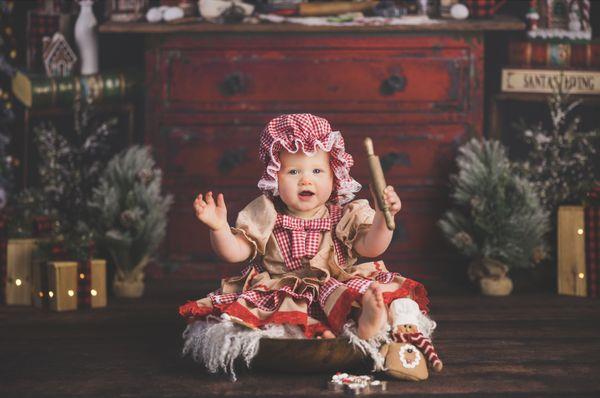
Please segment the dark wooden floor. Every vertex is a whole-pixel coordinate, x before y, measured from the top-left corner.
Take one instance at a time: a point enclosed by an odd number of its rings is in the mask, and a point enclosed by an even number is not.
[[[242,372],[238,383],[231,383],[227,378],[205,374],[201,366],[180,357],[182,322],[177,315],[177,305],[215,285],[199,282],[164,281],[150,284],[146,298],[132,301],[112,299],[106,309],[61,313],[42,312],[33,308],[0,307],[0,397],[79,396],[135,397],[140,396],[187,397],[198,396],[344,396],[325,390],[324,385],[331,374],[283,374]],[[434,340],[445,365],[444,371],[421,383],[392,381],[387,395],[418,396],[496,396],[509,397],[526,396],[547,397],[600,396],[600,300],[595,300],[549,295],[515,295],[504,298],[487,298],[476,295],[432,295],[432,314],[439,326]]]

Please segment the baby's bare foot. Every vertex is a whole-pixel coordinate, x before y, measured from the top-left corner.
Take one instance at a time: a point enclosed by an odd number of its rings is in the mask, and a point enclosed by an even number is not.
[[[329,330],[325,330],[324,332],[316,337],[318,339],[331,339],[335,338],[335,335]]]
[[[383,324],[386,320],[386,310],[382,292],[378,283],[373,282],[363,296],[362,301],[362,309],[358,321],[358,336],[362,339],[369,339],[376,335],[380,330]]]

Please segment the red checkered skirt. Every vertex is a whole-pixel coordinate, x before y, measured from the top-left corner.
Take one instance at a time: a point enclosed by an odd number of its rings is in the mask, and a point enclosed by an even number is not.
[[[256,266],[247,267],[241,276],[223,280],[222,288],[197,301],[190,301],[179,308],[180,315],[192,322],[210,315],[226,314],[234,321],[252,328],[257,328],[269,324],[291,324],[299,326],[309,338],[328,330],[339,333],[347,320],[357,315],[363,295],[373,282],[378,282],[383,292],[384,301],[388,306],[394,299],[408,297],[416,301],[424,313],[428,313],[428,302],[427,293],[422,284],[387,270],[383,262],[377,261],[352,266],[348,271],[348,276],[341,280],[332,278],[322,280],[311,277],[300,277],[299,271],[273,277]]]

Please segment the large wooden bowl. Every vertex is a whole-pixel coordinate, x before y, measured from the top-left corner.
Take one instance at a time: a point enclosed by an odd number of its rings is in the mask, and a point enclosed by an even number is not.
[[[286,339],[264,338],[260,341],[259,353],[253,359],[251,366],[256,369],[283,372],[305,373],[310,372],[325,372],[367,370],[372,366],[371,360],[357,350],[345,338],[323,339]]]

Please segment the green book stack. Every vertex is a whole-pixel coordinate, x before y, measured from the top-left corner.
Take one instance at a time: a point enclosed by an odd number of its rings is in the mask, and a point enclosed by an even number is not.
[[[139,76],[132,72],[114,72],[85,76],[77,76],[52,78],[40,75],[29,75],[18,71],[12,79],[12,90],[16,98],[29,108],[41,108],[72,104],[78,98],[96,103],[103,103],[123,100],[131,97],[139,82]]]

